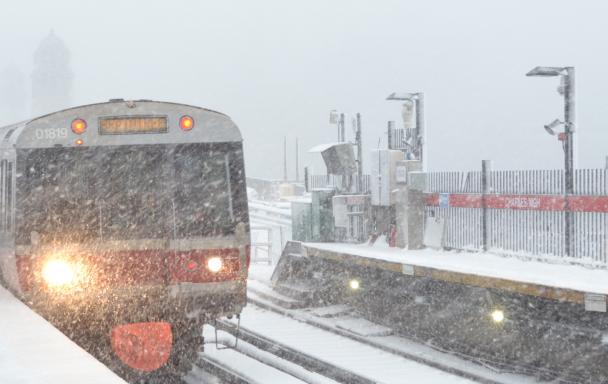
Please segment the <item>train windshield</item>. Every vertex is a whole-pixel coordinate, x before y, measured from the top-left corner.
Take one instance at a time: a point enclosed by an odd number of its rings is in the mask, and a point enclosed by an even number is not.
[[[219,236],[232,233],[237,222],[242,221],[246,211],[246,205],[240,203],[246,195],[242,170],[242,153],[240,146],[225,144],[180,144],[182,145],[124,146],[77,148],[50,148],[29,150],[24,168],[18,174],[18,186],[23,193],[21,200],[17,202],[18,241],[28,243],[32,234],[44,241],[62,241],[79,242],[97,238],[115,240],[173,238]],[[19,220],[28,216],[28,221]]]

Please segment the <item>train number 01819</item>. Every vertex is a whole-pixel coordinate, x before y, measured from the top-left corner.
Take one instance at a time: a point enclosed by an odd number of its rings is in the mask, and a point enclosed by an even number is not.
[[[47,139],[66,138],[68,134],[67,128],[40,128],[35,130],[35,135],[36,139],[40,140]]]

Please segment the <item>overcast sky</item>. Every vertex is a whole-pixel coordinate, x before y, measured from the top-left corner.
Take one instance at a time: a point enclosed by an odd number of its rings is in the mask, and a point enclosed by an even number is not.
[[[153,99],[182,102],[218,110],[230,115],[243,131],[249,176],[281,177],[283,135],[287,135],[291,152],[295,136],[300,138],[302,152],[318,143],[336,141],[335,128],[327,123],[330,109],[362,114],[366,150],[386,144],[386,121],[395,119],[400,125],[400,104],[384,100],[392,91],[422,91],[426,94],[428,165],[431,170],[479,169],[482,158],[494,160],[494,168],[561,168],[563,159],[560,144],[541,127],[563,113],[562,99],[557,93],[558,79],[526,78],[525,73],[536,65],[575,66],[577,71],[578,167],[603,167],[608,150],[608,96],[608,22],[608,1],[500,1],[312,0],[204,1],[200,0],[138,1],[0,0],[0,68],[16,64],[29,78],[35,46],[53,29],[71,50],[75,84],[73,95],[73,105],[95,102],[117,97]],[[315,156],[303,153],[301,163],[309,163]],[[290,153],[290,174],[293,178],[293,157]]]

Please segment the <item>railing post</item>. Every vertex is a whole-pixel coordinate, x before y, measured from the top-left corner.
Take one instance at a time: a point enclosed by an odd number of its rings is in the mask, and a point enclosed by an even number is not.
[[[388,149],[392,149],[396,148],[395,143],[395,136],[394,138],[395,132],[395,127],[394,129],[395,122],[393,121],[388,121],[388,130],[387,134],[388,138]]]
[[[491,160],[482,160],[482,178],[481,176],[482,186],[482,248],[484,252],[488,250],[489,246],[489,237],[488,233],[489,231],[488,224],[488,212],[486,200],[486,196],[491,193],[490,180],[490,176],[492,165]]]
[[[305,191],[308,192],[309,192],[309,171],[307,166],[305,167],[304,168],[304,181]]]

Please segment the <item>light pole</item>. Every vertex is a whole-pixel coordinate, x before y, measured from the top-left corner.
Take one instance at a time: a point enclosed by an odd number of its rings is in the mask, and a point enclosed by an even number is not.
[[[564,96],[564,122],[557,119],[543,128],[550,134],[555,136],[555,128],[562,125],[564,126],[564,132],[558,133],[558,140],[563,141],[564,157],[564,167],[565,171],[564,180],[564,193],[566,197],[565,218],[565,252],[566,256],[572,256],[572,215],[569,208],[568,197],[574,193],[574,145],[573,134],[575,131],[575,71],[574,67],[536,67],[528,72],[525,76],[553,77],[560,76],[561,82],[558,92]]]
[[[416,127],[415,141],[411,147],[411,152],[414,156],[416,160],[419,160],[423,171],[426,171],[426,154],[425,147],[426,143],[425,136],[424,111],[424,92],[408,93],[398,93],[396,92],[391,94],[387,98],[387,100],[409,101],[415,103]]]

